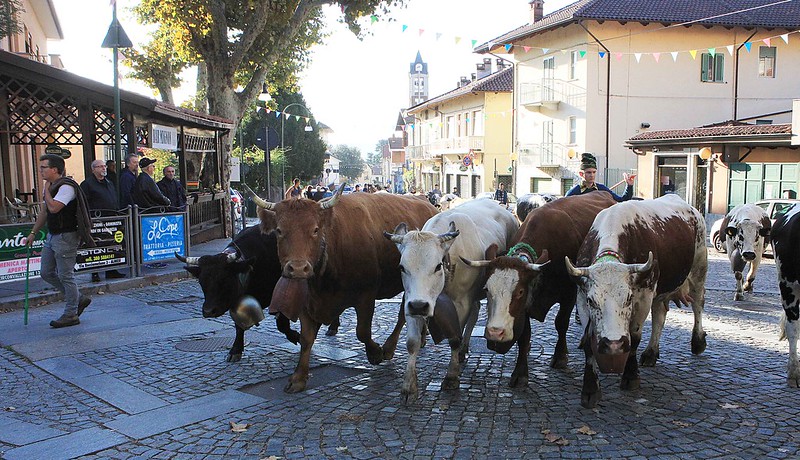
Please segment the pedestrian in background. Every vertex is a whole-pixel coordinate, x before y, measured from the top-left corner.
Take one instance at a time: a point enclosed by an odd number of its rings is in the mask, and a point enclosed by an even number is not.
[[[154,173],[156,160],[145,157],[142,157],[138,163],[141,168],[141,172],[136,178],[131,194],[134,203],[141,209],[147,209],[162,206],[166,207],[171,205],[171,201],[162,193],[152,177]]]
[[[498,188],[495,192],[494,196],[494,200],[499,202],[502,205],[508,207],[508,194],[505,188],[505,184],[500,181]]]
[[[139,156],[135,154],[130,154],[125,159],[125,168],[122,172],[119,180],[120,184],[120,203],[123,208],[134,204],[131,194],[139,171]]]
[[[172,166],[165,166],[162,171],[164,176],[157,184],[158,187],[162,194],[168,198],[171,202],[170,211],[185,211],[187,202],[185,190],[181,182],[177,179],[175,179],[175,168]]]
[[[107,211],[115,211],[119,209],[116,188],[113,183],[109,180],[107,173],[107,166],[103,160],[94,160],[91,164],[92,169],[90,174],[80,185],[85,196],[89,210],[101,212],[101,215],[114,215],[114,213]],[[125,275],[116,270],[107,270],[105,274],[106,279],[113,279],[124,278]],[[100,274],[96,272],[92,274],[92,282],[100,282]]]
[[[116,168],[116,162],[113,160],[107,160],[105,164],[107,169],[107,179],[111,181],[114,185],[116,190],[118,188],[118,180]]]
[[[39,176],[45,181],[43,189],[43,200],[46,211],[39,214],[30,234],[26,237],[26,245],[31,246],[36,238],[36,234],[46,225],[48,230],[41,256],[41,278],[61,292],[66,300],[63,314],[57,319],[50,322],[50,326],[54,328],[68,327],[80,324],[79,316],[91,302],[91,297],[81,296],[74,278],[74,272],[78,246],[82,240],[88,247],[94,247],[95,243],[91,236],[91,222],[85,197],[81,188],[75,181],[65,175],[65,161],[60,155],[46,154],[39,158]]]
[[[300,179],[296,177],[293,181],[293,185],[286,190],[284,197],[284,199],[295,198],[299,198],[302,192],[302,189],[300,185]]]
[[[607,191],[618,202],[626,201],[631,199],[633,195],[633,187],[635,175],[624,173],[623,177],[627,185],[622,196],[615,194],[613,191],[603,184],[596,182],[597,166],[597,161],[594,155],[590,153],[583,153],[581,157],[581,168],[580,175],[583,179],[581,183],[576,185],[567,192],[565,196],[581,195],[587,193],[598,190]]]

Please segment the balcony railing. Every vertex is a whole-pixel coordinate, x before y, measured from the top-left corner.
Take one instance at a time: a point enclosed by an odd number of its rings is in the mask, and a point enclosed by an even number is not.
[[[584,107],[586,102],[586,89],[578,86],[574,83],[561,80],[544,78],[539,82],[521,82],[519,87],[520,91],[520,103],[525,106],[531,108],[546,106],[552,108],[557,108],[559,103],[563,102],[576,107]]]
[[[14,54],[24,57],[31,60],[45,64],[51,65],[53,67],[61,69],[64,68],[63,63],[61,60],[60,55],[55,54],[45,55],[36,54],[24,52],[15,52]]]
[[[405,148],[407,156],[411,159],[431,159],[442,154],[447,153],[465,152],[471,150],[484,150],[484,136],[464,136],[455,138],[439,139],[427,144],[408,146]]]
[[[569,158],[568,154],[570,147],[561,144],[553,143],[540,143],[538,144],[524,144],[520,146],[519,155],[520,161],[522,165],[546,169],[551,168],[563,168],[574,171],[579,170],[580,161],[577,153],[573,159]]]

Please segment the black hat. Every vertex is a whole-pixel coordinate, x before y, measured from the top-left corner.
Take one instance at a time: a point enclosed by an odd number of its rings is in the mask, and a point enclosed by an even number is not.
[[[156,160],[145,157],[142,157],[139,162],[139,167],[144,168],[149,166],[152,164],[156,163]]]
[[[597,162],[596,158],[593,154],[589,153],[581,153],[581,170],[589,169],[590,168],[597,169]]]

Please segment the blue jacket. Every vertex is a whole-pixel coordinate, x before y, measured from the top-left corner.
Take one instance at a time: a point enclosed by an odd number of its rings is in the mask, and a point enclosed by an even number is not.
[[[134,184],[136,180],[136,176],[126,167],[121,174],[119,179],[120,185],[120,204],[122,208],[126,208],[129,205],[133,205],[134,203],[132,199],[131,194]]]
[[[627,185],[622,196],[616,194],[603,184],[599,183],[595,183],[595,186],[590,188],[582,189],[581,184],[579,183],[570,189],[565,196],[571,196],[580,195],[598,190],[605,191],[611,194],[614,199],[618,202],[626,201],[631,199],[633,195],[633,185]]]

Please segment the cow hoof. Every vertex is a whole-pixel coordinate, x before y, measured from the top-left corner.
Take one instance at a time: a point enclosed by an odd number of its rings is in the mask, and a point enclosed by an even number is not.
[[[620,390],[636,390],[640,388],[640,377],[632,378],[627,378],[623,376],[620,383]]]
[[[465,367],[468,356],[469,355],[465,352],[459,352],[459,362],[461,366],[462,370]]]
[[[229,362],[238,362],[240,361],[242,357],[242,353],[231,353],[227,356],[226,361]]]
[[[393,359],[396,350],[396,346],[389,347],[384,344],[382,348],[383,358],[384,361],[387,361]]]
[[[338,327],[332,327],[332,326],[328,328],[325,335],[328,336],[336,336],[338,332]]]
[[[306,387],[306,381],[292,381],[291,378],[289,382],[283,391],[290,394],[298,393],[304,391]]]
[[[599,388],[596,392],[592,393],[588,393],[582,390],[581,399],[581,406],[588,409],[594,409],[597,405],[601,398],[601,392]]]
[[[457,390],[459,387],[460,382],[458,377],[446,377],[443,381],[442,385],[442,389],[447,390]]]
[[[374,365],[378,365],[383,361],[384,357],[384,352],[381,347],[377,347],[373,348],[367,348],[367,357],[370,364]]]
[[[787,383],[789,387],[794,388],[800,388],[800,376],[789,376],[787,379]]]
[[[737,301],[743,301],[744,299],[744,298],[743,294],[737,292],[736,294],[735,292],[734,300]]]
[[[644,351],[640,357],[640,365],[644,367],[654,367],[659,357],[659,354],[653,351],[654,350],[649,348]]]
[[[292,343],[295,345],[298,345],[300,340],[300,334],[296,331],[292,330],[291,332],[286,334],[286,338]]]
[[[550,362],[550,367],[557,369],[567,369],[568,365],[568,355],[553,355]]]
[[[706,335],[707,335],[704,331],[701,336],[697,336],[693,335],[691,343],[691,350],[693,354],[698,355],[704,352],[706,348]]]
[[[528,382],[528,375],[517,374],[517,372],[513,373],[509,382],[509,387],[514,388],[527,386]]]
[[[408,405],[416,403],[418,399],[418,394],[416,390],[413,391],[409,390],[402,390],[401,393],[402,398],[403,396],[404,403]]]

